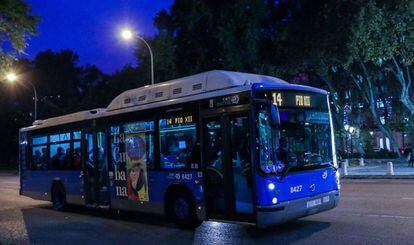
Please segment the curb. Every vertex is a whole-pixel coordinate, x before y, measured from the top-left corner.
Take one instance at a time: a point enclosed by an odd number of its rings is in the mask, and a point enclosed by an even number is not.
[[[13,171],[0,171],[0,176],[18,176],[19,174],[19,172]]]
[[[391,176],[383,175],[349,175],[345,176],[341,176],[341,179],[414,179],[414,175],[395,175]]]

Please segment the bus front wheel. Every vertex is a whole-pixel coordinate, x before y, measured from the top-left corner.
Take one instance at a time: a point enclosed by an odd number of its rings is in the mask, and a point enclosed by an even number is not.
[[[58,211],[64,211],[67,205],[66,200],[66,195],[64,190],[61,184],[55,184],[52,189],[52,201],[53,209],[57,210]]]
[[[199,226],[203,222],[197,219],[196,210],[196,206],[192,196],[185,192],[175,192],[171,197],[169,201],[169,210],[170,216],[173,222],[179,227],[185,229],[193,229]]]

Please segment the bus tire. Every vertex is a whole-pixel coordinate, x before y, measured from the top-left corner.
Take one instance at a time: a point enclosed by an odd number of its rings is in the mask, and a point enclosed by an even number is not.
[[[67,208],[66,195],[65,191],[62,185],[58,183],[57,183],[53,185],[52,190],[52,203],[53,209],[59,211],[63,211]]]
[[[171,196],[169,200],[169,205],[168,203],[170,217],[173,222],[180,228],[185,229],[194,229],[198,227],[203,222],[197,219],[195,202],[191,195],[187,192],[177,191],[179,192],[174,192]]]

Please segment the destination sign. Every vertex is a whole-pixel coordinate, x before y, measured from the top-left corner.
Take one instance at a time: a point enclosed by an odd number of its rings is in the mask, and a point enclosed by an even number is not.
[[[193,116],[191,115],[187,116],[184,116],[168,118],[166,120],[166,124],[169,125],[176,125],[189,123],[193,123]]]
[[[281,90],[279,91],[265,91],[265,97],[272,100],[273,104],[281,108],[316,108],[327,109],[327,102],[326,95],[321,94],[302,91],[285,91]]]
[[[309,95],[300,95],[296,94],[286,95],[285,93],[281,92],[272,92],[272,95],[273,103],[278,106],[282,107],[287,105],[291,106],[293,105],[299,107],[311,107],[311,96]],[[294,99],[294,101],[291,100]]]

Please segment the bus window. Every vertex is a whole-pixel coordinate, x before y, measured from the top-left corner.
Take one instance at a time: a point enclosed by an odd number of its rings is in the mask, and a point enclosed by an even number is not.
[[[32,140],[32,157],[31,166],[27,166],[30,168],[28,169],[37,170],[46,170],[48,167],[48,158],[49,160],[48,153],[47,136],[41,136],[39,137],[33,137]]]
[[[72,168],[76,170],[82,170],[82,166],[81,157],[82,153],[81,148],[81,142],[79,141],[75,141],[73,144],[73,159]]]
[[[81,131],[74,131],[73,134],[73,140],[81,140]]]
[[[220,118],[213,118],[206,121],[204,125],[205,129],[204,135],[205,149],[205,157],[207,165],[206,168],[207,169],[206,180],[208,184],[207,193],[207,198],[208,206],[210,210],[218,213],[224,213],[226,208],[225,199],[225,182],[224,178],[225,174],[225,167],[223,163],[223,143],[221,122]]]
[[[249,121],[247,116],[239,116],[230,119],[230,136],[232,149],[231,152],[233,172],[235,207],[236,212],[245,213],[253,213],[253,207],[251,167],[251,162],[249,138],[250,138],[249,129]]]
[[[51,163],[51,168],[55,170],[64,170],[69,168],[71,163],[71,151],[70,142],[71,138],[71,134],[69,131],[68,133],[64,133],[52,135],[50,135],[50,155],[49,155]]]
[[[35,145],[46,144],[47,142],[47,136],[43,136],[39,137],[33,137],[32,140],[32,144]]]
[[[96,164],[98,168],[97,170],[99,178],[99,183],[101,188],[106,187],[107,183],[108,168],[107,167],[107,152],[106,133],[102,132],[98,132],[97,135],[97,151]]]
[[[52,143],[65,141],[69,141],[71,139],[70,134],[71,133],[64,133],[60,134],[52,135],[50,137],[50,142]]]
[[[32,164],[33,164],[31,169],[42,170],[46,170],[48,166],[47,165],[48,158],[47,155],[47,146],[45,145],[41,146],[34,146],[32,149]]]
[[[52,169],[57,170],[63,170],[67,168],[68,168],[70,161],[70,143],[60,143],[56,144],[51,144],[50,147],[50,154],[51,164]]]
[[[196,128],[195,123],[192,122],[192,116],[162,119],[159,120],[160,138],[160,164],[162,169],[185,169],[187,168],[198,169],[198,162],[191,162],[192,157],[198,155],[193,151],[199,151],[199,147],[196,146]]]
[[[258,120],[259,141],[260,151],[260,168],[266,173],[276,173],[276,169],[275,158],[274,152],[276,148],[275,145],[276,136],[275,134],[275,130],[271,127],[269,115],[265,110],[259,111]]]

